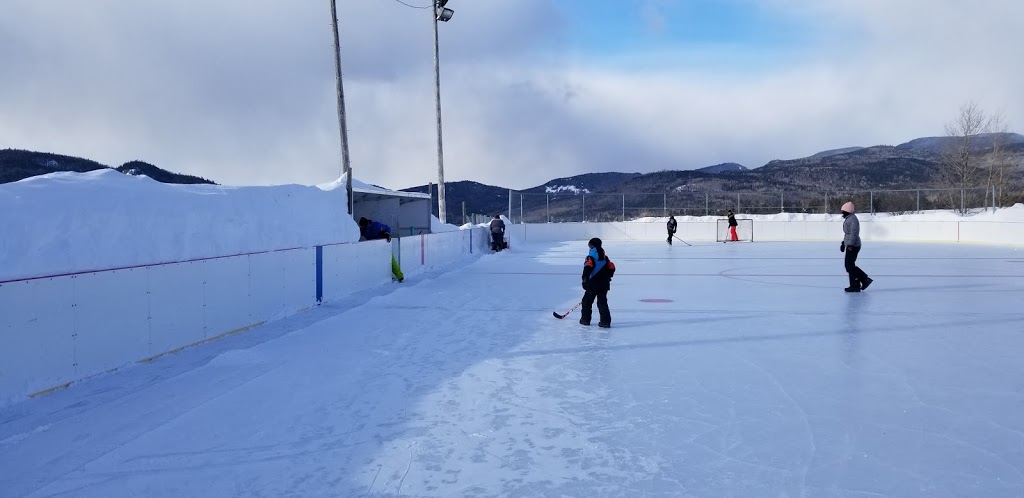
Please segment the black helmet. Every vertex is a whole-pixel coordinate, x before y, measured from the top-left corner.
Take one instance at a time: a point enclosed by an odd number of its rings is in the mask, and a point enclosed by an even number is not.
[[[588,245],[595,248],[601,248],[602,244],[602,242],[600,238],[595,238],[589,239]]]

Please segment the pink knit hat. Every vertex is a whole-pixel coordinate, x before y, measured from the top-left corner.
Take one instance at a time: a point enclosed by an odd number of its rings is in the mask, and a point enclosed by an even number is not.
[[[847,202],[841,207],[841,211],[846,212],[852,214],[855,212],[855,208],[853,203],[850,201],[848,202]]]

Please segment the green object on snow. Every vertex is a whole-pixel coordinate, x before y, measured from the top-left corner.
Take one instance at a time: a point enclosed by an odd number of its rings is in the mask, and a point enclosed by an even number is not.
[[[393,254],[392,256],[392,260],[391,264],[392,268],[392,272],[395,278],[400,282],[404,281],[404,275],[401,270],[399,265]]]

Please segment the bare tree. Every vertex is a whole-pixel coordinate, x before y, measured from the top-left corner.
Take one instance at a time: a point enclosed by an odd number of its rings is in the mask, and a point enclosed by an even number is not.
[[[1008,136],[1008,127],[1002,112],[991,115],[989,122],[989,130],[992,134],[992,149],[987,162],[988,184],[994,192],[994,204],[1002,207],[1003,192],[1009,187],[1011,162],[1006,150],[1006,140]]]
[[[963,215],[967,209],[964,200],[965,190],[981,186],[981,154],[977,152],[976,141],[981,139],[981,135],[990,129],[991,119],[973,102],[961,106],[957,118],[945,126],[947,136],[955,139],[952,146],[941,153],[941,177],[946,186],[961,190],[958,197],[954,192],[950,194],[951,204],[956,211]]]

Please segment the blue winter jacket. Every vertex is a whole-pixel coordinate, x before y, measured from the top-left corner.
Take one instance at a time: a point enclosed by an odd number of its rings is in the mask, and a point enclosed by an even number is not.
[[[389,226],[376,221],[372,221],[363,229],[362,234],[367,240],[372,240],[385,238],[385,233],[390,234],[391,230]]]

